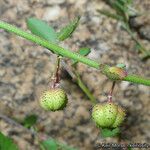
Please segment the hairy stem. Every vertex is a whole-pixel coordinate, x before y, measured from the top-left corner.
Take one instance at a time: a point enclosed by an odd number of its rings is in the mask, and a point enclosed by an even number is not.
[[[82,56],[80,54],[73,52],[72,52],[57,45],[41,38],[39,37],[24,31],[14,26],[2,21],[0,21],[0,28],[13,33],[17,34],[17,35],[33,42],[46,48],[50,50],[58,55],[60,55],[64,57],[70,58],[71,59],[76,60],[85,64],[91,67],[98,69],[100,69],[100,64],[99,63],[95,61]],[[129,82],[131,82],[139,84],[143,84],[149,86],[150,86],[150,79],[145,79],[141,77],[133,75],[129,75],[122,79]],[[101,69],[105,69],[105,67],[102,67]],[[102,65],[104,66],[109,67],[106,65]],[[103,73],[103,70],[102,71]]]
[[[76,60],[88,65],[89,66],[93,67],[98,69],[99,67],[99,63],[96,62],[80,55],[80,54],[72,52],[61,47],[55,44],[48,41],[37,36],[30,33],[24,31],[14,26],[2,21],[0,21],[0,28],[4,29],[10,32],[17,34],[19,36],[29,40],[50,50],[56,54]]]

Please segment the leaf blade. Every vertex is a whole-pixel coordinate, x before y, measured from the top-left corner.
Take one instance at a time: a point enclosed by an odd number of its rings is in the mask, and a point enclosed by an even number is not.
[[[57,150],[58,149],[57,144],[55,140],[51,138],[52,139],[48,139],[41,142],[41,144],[44,148],[46,150]]]
[[[108,17],[118,20],[123,20],[123,17],[117,14],[110,13],[109,11],[105,10],[97,10],[98,12]]]
[[[1,140],[0,145],[0,149],[3,150],[19,150],[18,146],[15,144],[14,143],[12,139],[6,136],[1,132],[0,133],[0,142]]]
[[[57,34],[57,39],[58,37],[59,41],[63,41],[69,37],[70,37],[77,27],[80,19],[80,16],[79,16],[76,18],[67,25],[60,30]]]
[[[37,115],[33,114],[29,114],[31,115],[28,115],[24,118],[23,123],[24,126],[28,128],[29,128],[36,124],[38,118]]]
[[[34,34],[40,37],[45,39],[46,40],[56,43],[57,41],[57,35],[54,29],[43,21],[35,18],[28,18],[26,24],[27,22],[27,26],[30,31]]]
[[[63,143],[61,143],[54,139],[50,138],[46,140],[45,140],[40,143],[42,146],[43,150],[77,150],[77,149],[67,145]]]

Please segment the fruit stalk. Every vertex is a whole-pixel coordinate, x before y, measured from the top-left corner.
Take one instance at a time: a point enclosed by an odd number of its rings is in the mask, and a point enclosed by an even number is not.
[[[57,56],[56,64],[55,68],[54,79],[53,87],[51,88],[54,88],[59,84],[60,80],[60,72],[59,74],[60,68],[60,58],[61,60],[60,56]]]
[[[112,102],[112,97],[113,91],[115,87],[116,82],[114,81],[113,81],[111,89],[108,95],[108,102]]]

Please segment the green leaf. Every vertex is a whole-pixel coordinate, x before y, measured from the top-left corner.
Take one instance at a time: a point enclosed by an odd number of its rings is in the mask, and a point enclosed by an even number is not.
[[[122,63],[115,65],[120,68],[125,69],[126,67],[126,65]]]
[[[117,14],[113,14],[106,10],[97,10],[98,12],[108,17],[118,20],[123,20],[123,17]]]
[[[143,61],[149,59],[150,57],[150,52],[145,52],[145,53],[140,56],[140,57]]]
[[[83,47],[85,48],[81,48],[76,52],[83,56],[87,56],[91,51],[91,49],[89,48]],[[79,61],[74,60],[73,61],[72,65],[74,65]]]
[[[36,124],[38,118],[37,115],[33,114],[26,116],[23,122],[23,125],[28,128],[29,128]]]
[[[118,12],[116,13],[123,14],[126,12],[126,8],[124,4],[123,6],[119,1],[116,1],[112,2],[111,0],[111,4],[113,8]]]
[[[59,142],[51,138],[47,140],[45,140],[40,143],[42,147],[42,150],[78,150],[76,149],[71,147],[65,144]]]
[[[127,0],[118,0],[119,3],[124,6],[127,2]]]
[[[35,18],[31,18],[27,19],[27,26],[30,31],[34,34],[40,37],[45,39],[46,40],[53,42],[55,42],[56,44],[57,40],[57,35],[54,29],[43,21]]]
[[[58,142],[58,147],[59,149],[57,150],[78,150],[65,144],[59,143]]]
[[[42,147],[43,145],[44,150],[58,150],[58,148],[57,144],[55,140],[51,138],[52,139],[45,140],[41,142]]]
[[[133,1],[134,0],[118,0],[119,3],[124,6],[127,5],[131,5]]]
[[[15,144],[14,144],[12,139],[6,136],[0,132],[0,150],[19,150],[18,146]]]
[[[83,56],[87,56],[91,51],[91,49],[86,47],[82,47],[84,48],[80,48],[78,51],[79,54]]]
[[[79,16],[76,18],[71,22],[63,28],[60,30],[61,31],[57,33],[57,38],[60,40],[58,41],[62,41],[66,39],[71,36],[74,31],[78,25],[80,18]]]
[[[102,137],[112,137],[116,136],[120,133],[120,129],[119,128],[111,129],[105,128],[101,128],[101,133]]]
[[[127,4],[130,5],[133,3],[133,0],[127,0]]]

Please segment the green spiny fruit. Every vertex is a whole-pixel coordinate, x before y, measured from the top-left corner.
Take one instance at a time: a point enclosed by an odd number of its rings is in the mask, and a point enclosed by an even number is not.
[[[65,92],[65,91],[60,88],[54,88],[44,91],[42,95],[41,94],[40,103],[41,107],[46,110],[56,111],[57,110],[62,110],[66,105],[68,101],[67,96]]]
[[[96,104],[93,108],[92,113],[93,122],[94,121],[98,127],[107,128],[114,128],[119,127],[125,118],[125,112],[123,108],[111,102],[107,102],[109,103],[100,104]]]
[[[122,107],[118,106],[118,111],[117,116],[114,123],[113,123],[112,127],[115,128],[121,125],[125,118],[125,114],[126,116],[125,111]]]

